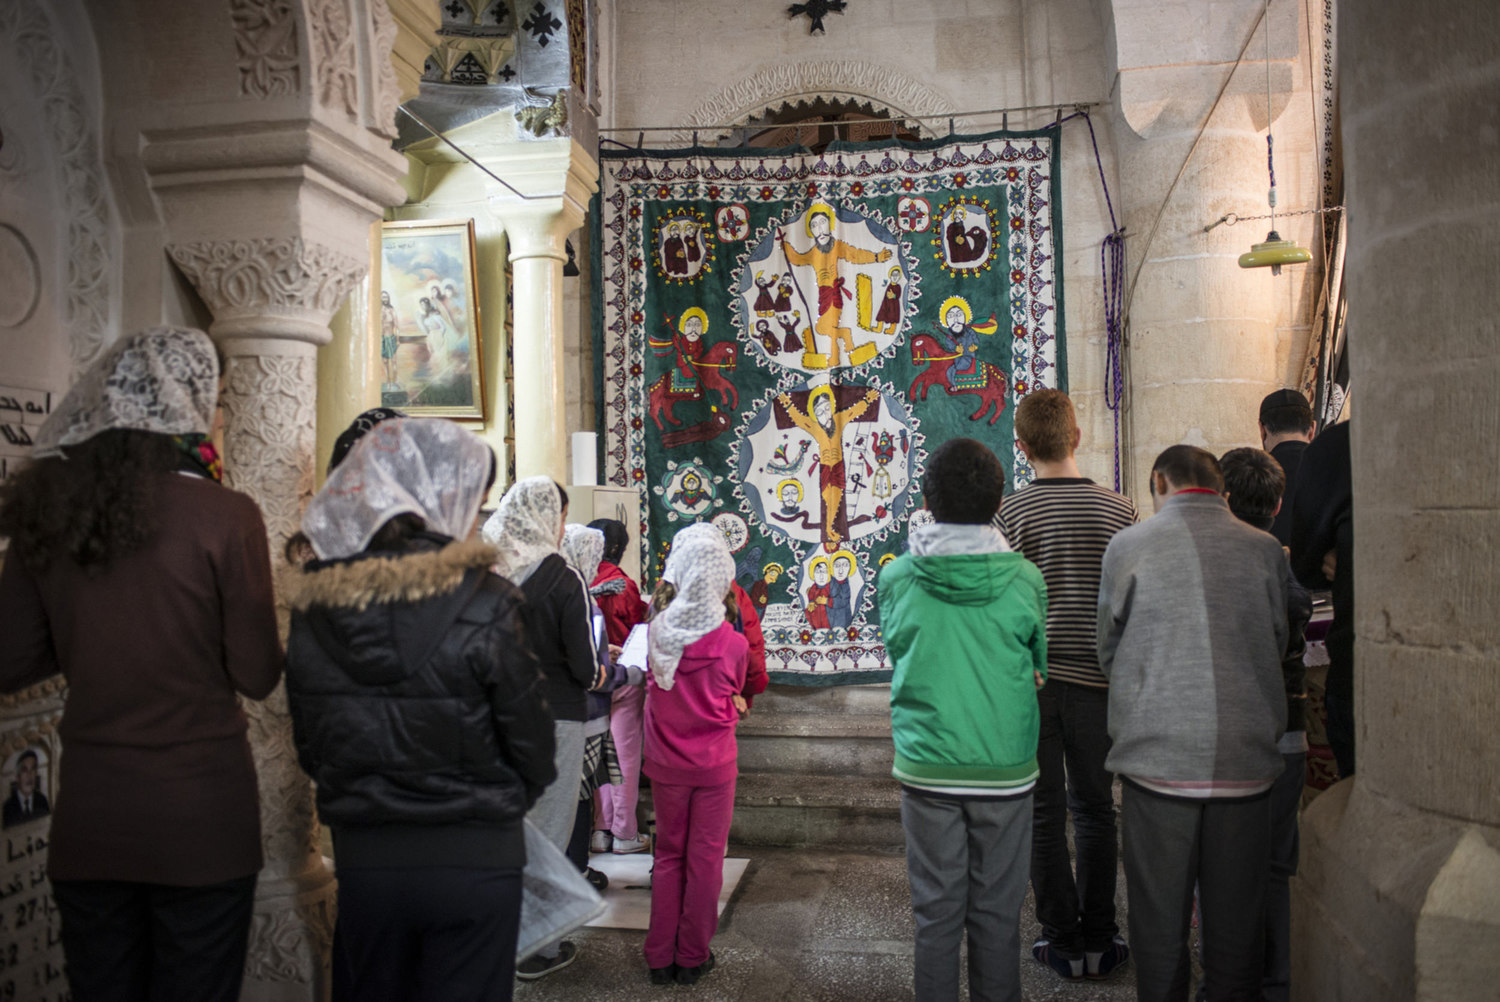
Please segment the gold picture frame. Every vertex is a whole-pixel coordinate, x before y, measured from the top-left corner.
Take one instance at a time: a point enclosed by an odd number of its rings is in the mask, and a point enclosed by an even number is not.
[[[372,337],[378,351],[381,405],[398,409],[409,415],[481,421],[486,420],[482,350],[482,327],[478,302],[474,220],[422,220],[382,222],[380,254],[377,263],[378,299],[372,312]]]

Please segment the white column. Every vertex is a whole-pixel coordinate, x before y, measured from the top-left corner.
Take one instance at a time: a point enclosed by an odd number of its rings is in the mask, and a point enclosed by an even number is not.
[[[562,269],[566,259],[565,240],[582,223],[590,196],[597,189],[598,165],[582,147],[568,139],[517,144],[509,149],[489,149],[483,159],[484,165],[531,197],[524,198],[510,191],[490,196],[491,209],[505,227],[513,273],[515,450],[518,478],[545,474],[564,484],[568,478],[568,453],[564,349],[565,341]]]
[[[505,214],[513,276],[515,436],[517,478],[546,475],[561,483],[567,482],[567,425],[565,407],[562,267],[565,261],[564,239],[582,218],[571,212],[542,209],[530,213],[526,205]]]

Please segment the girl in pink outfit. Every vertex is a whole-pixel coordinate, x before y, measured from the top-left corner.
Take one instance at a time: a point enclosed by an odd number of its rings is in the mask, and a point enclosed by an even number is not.
[[[737,768],[738,697],[745,682],[749,644],[726,619],[733,606],[734,563],[720,530],[702,522],[677,533],[653,605],[648,637],[650,675],[645,713],[644,772],[651,780],[657,822],[650,925],[644,948],[653,984],[693,984],[715,964],[709,946],[717,926],[717,904],[722,885],[723,860],[732,816]]]

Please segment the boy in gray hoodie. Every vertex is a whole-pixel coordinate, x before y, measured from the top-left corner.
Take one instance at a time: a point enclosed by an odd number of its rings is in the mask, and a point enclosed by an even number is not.
[[[1130,931],[1140,1000],[1187,1000],[1190,980],[1188,933],[1195,883],[1202,912],[1203,956],[1208,997],[1218,1002],[1260,999],[1263,962],[1263,905],[1268,877],[1271,787],[1285,766],[1277,742],[1285,729],[1287,708],[1281,669],[1288,638],[1286,557],[1274,538],[1236,519],[1224,501],[1221,470],[1212,453],[1180,444],[1159,455],[1150,474],[1155,516],[1114,536],[1105,553],[1099,599],[1099,662],[1110,681],[1109,728],[1113,744],[1105,765],[1124,779],[1123,820]]]

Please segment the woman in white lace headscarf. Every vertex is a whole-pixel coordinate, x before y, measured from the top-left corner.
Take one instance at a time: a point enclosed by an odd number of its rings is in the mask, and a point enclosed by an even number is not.
[[[482,527],[484,539],[499,551],[496,571],[516,584],[521,585],[548,556],[559,553],[567,508],[566,495],[557,483],[544,475],[518,481],[506,492],[496,511]]]
[[[364,435],[331,474],[304,514],[303,529],[317,555],[324,560],[347,557],[365,550],[378,531],[395,517],[406,514],[420,516],[427,531],[462,541],[470,534],[484,495],[493,479],[494,459],[490,447],[468,430],[444,419],[396,418],[382,421]]]
[[[565,527],[561,550],[568,563],[587,582],[592,582],[603,558],[605,543],[604,534],[599,530],[577,523],[569,523]]]
[[[469,536],[494,470],[491,449],[471,431],[445,420],[398,418],[381,421],[358,441],[308,508],[302,525],[319,557],[284,578],[283,595],[292,611],[285,682],[298,760],[315,782],[319,817],[332,830],[339,857],[336,995],[351,998],[490,1000],[510,997],[522,896],[526,813],[553,777],[553,731],[526,639],[526,610],[518,589],[492,572],[494,549]]]
[[[643,682],[641,673],[613,663],[615,651],[608,646],[604,615],[591,595],[588,600],[601,662],[609,681],[587,695],[588,711],[584,727],[585,743],[579,800],[592,802],[600,786],[622,783],[623,777],[611,730],[611,712],[613,693],[619,687]],[[561,551],[569,564],[585,582],[592,582],[604,555],[605,537],[602,531],[576,523],[566,525]],[[602,891],[609,881],[604,874],[588,866],[588,843],[584,838],[593,827],[596,811],[579,811],[570,843],[570,855],[594,886]]]
[[[218,394],[219,369],[217,352],[207,335],[197,329],[162,327],[147,330],[118,341],[78,379],[35,435],[32,457],[36,459],[64,455],[64,448],[84,442],[104,431],[127,429],[167,435],[207,435],[213,423]]]
[[[717,925],[717,902],[722,886],[722,861],[732,815],[737,768],[736,726],[740,718],[736,702],[743,687],[748,663],[749,643],[728,621],[735,564],[720,530],[710,523],[699,523],[681,530],[674,539],[657,600],[670,598],[648,623],[651,676],[646,703],[643,771],[651,778],[657,822],[651,917],[644,950],[653,982],[691,984],[715,965],[709,945]]]
[[[138,961],[143,996],[225,998],[238,995],[262,852],[256,776],[239,696],[263,700],[279,682],[281,664],[266,527],[254,501],[219,484],[217,458],[207,440],[216,410],[219,370],[216,347],[201,330],[157,328],[122,338],[87,369],[36,433],[34,459],[0,488],[0,535],[11,540],[0,581],[0,690],[13,693],[61,672],[69,691],[58,733],[69,750],[61,761],[48,864],[72,990],[77,999],[107,997],[119,989],[100,951]],[[32,811],[43,814],[39,791]]]
[[[668,605],[652,619],[648,634],[650,667],[658,685],[664,689],[672,689],[676,670],[684,648],[725,622],[726,598],[734,578],[734,561],[722,533],[710,523],[697,523],[678,532],[674,538],[662,579],[674,589]]]
[[[540,688],[553,712],[558,780],[549,786],[527,816],[559,850],[566,853],[577,815],[585,746],[586,692],[604,685],[606,677],[595,640],[586,580],[559,553],[569,501],[563,488],[547,477],[532,477],[512,485],[483,529],[484,538],[498,550],[496,571],[519,586],[528,602],[527,635],[541,671]],[[521,963],[517,975],[523,979],[536,979],[574,960],[578,949],[566,940]]]

